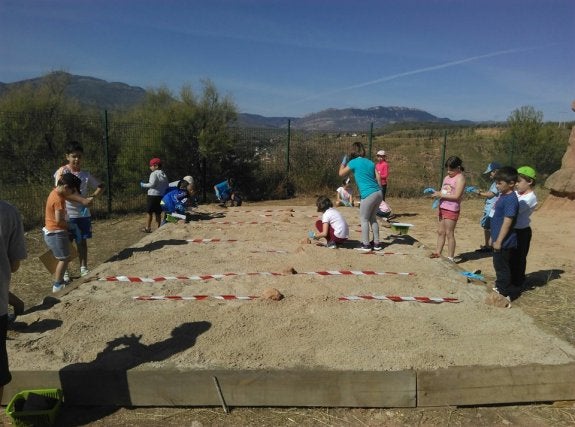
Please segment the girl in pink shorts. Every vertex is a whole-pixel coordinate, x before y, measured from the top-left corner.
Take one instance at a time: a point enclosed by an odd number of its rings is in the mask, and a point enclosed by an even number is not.
[[[465,184],[465,178],[463,174],[464,169],[460,158],[456,156],[451,156],[446,162],[447,174],[443,181],[441,191],[434,192],[432,196],[440,199],[439,208],[439,220],[437,232],[438,236],[437,241],[436,251],[429,256],[432,258],[440,258],[446,239],[448,247],[448,259],[453,262],[458,262],[462,259],[455,257],[456,242],[454,232],[460,213],[461,200],[464,192]]]

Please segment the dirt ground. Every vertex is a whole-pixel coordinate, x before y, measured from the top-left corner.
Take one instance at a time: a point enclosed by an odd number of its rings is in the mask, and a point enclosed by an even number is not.
[[[504,316],[511,322],[532,322],[534,326],[521,332],[533,335],[533,354],[538,360],[548,357],[548,364],[574,360],[569,348],[560,343],[575,344],[574,276],[573,261],[575,213],[574,201],[551,200],[533,214],[534,236],[528,261],[528,287],[510,311],[482,304],[488,286],[465,285],[458,272],[480,269],[490,285],[493,273],[489,256],[474,252],[482,241],[482,231],[478,225],[481,209],[481,201],[468,199],[456,231],[457,251],[465,260],[456,267],[444,260],[429,260],[425,257],[435,246],[436,217],[429,200],[398,199],[389,201],[400,221],[413,224],[410,234],[415,240],[390,237],[390,229],[381,229],[387,246],[382,256],[364,255],[347,247],[332,251],[302,242],[315,217],[312,199],[298,199],[265,204],[247,204],[243,207],[225,210],[210,206],[200,207],[207,221],[195,221],[188,225],[178,224],[147,236],[141,233],[143,216],[132,216],[94,222],[94,237],[89,243],[93,282],[68,291],[61,299],[66,302],[45,311],[36,309],[50,292],[50,277],[36,257],[46,249],[39,232],[28,232],[30,258],[13,278],[13,290],[29,307],[26,315],[19,318],[9,334],[17,351],[9,351],[13,368],[53,362],[53,353],[43,361],[44,346],[59,346],[74,333],[74,323],[86,332],[92,303],[102,297],[94,289],[111,283],[96,280],[111,275],[151,276],[190,273],[211,274],[235,271],[284,271],[291,266],[300,272],[321,269],[409,271],[416,256],[419,261],[418,277],[383,277],[390,286],[383,292],[362,276],[350,284],[331,285],[340,277],[302,277],[298,286],[310,288],[319,281],[320,286],[306,296],[315,304],[333,304],[325,297],[357,293],[359,287],[364,293],[405,295],[406,281],[410,281],[408,291],[472,301],[479,311],[487,311],[491,317]],[[490,408],[451,408],[396,410],[270,408],[266,409],[238,408],[227,414],[217,408],[93,408],[85,411],[67,407],[58,421],[63,425],[284,425],[289,424],[366,425],[502,425],[569,425],[575,422],[575,407],[566,402],[553,405],[532,405]],[[451,322],[441,322],[442,315],[459,310],[457,305],[377,302],[349,302],[344,311],[351,313],[360,325],[368,315],[377,320],[376,325],[386,324],[406,310],[409,315],[437,310],[439,317],[432,317],[434,326],[462,337],[466,329],[458,330],[453,324],[469,314],[469,306]],[[445,355],[454,343],[446,340],[444,352],[431,344],[427,352],[410,354],[391,368],[449,366],[461,362],[450,357],[438,363],[437,354]],[[217,280],[217,286],[226,283],[225,293],[257,294],[278,282],[266,277],[253,277],[249,282],[231,277]],[[221,307],[223,303],[126,301],[136,292],[124,286],[116,296],[125,298],[122,309],[153,304],[178,304],[179,310],[188,310],[185,304],[205,304],[194,307],[208,320],[210,308]],[[64,364],[94,357],[101,348],[81,341],[73,344],[66,341],[66,352],[56,353]],[[46,319],[44,314],[64,320],[62,326],[45,337],[41,345],[29,345],[31,334],[25,329]],[[243,248],[242,257],[234,250],[234,243],[180,245],[173,243],[198,237],[257,241]],[[191,295],[189,289],[178,283],[167,286],[145,285],[145,293]],[[328,353],[308,361],[305,348],[296,356],[296,363],[332,367]],[[297,285],[281,289],[286,295],[287,312],[301,306]],[[242,305],[254,303],[232,302],[230,311],[243,315],[239,330],[256,332],[245,324],[249,318]],[[351,240],[358,241],[357,212],[344,210],[352,229]],[[205,359],[216,360],[217,347],[212,355],[205,350],[191,354],[193,364]],[[194,288],[194,294],[214,294],[213,283],[208,280]],[[266,353],[249,368],[265,367],[276,353]],[[563,357],[537,350],[550,344],[563,352]],[[372,361],[363,361],[359,369],[389,369]],[[65,322],[67,318],[60,306],[77,315],[78,322]],[[375,304],[388,304],[388,317],[382,316]],[[252,305],[264,311],[271,302],[264,301]],[[294,255],[282,260],[284,253],[270,250],[289,251]],[[153,343],[162,336],[157,330],[158,335],[148,337]],[[515,363],[530,363],[527,355]],[[359,304],[373,304],[368,308],[357,309]],[[474,364],[476,360],[468,359],[461,364]],[[303,312],[313,311],[313,307],[305,306]],[[216,334],[210,345],[222,338]],[[237,359],[252,355],[239,353]],[[182,355],[175,363],[185,363]],[[253,220],[261,224],[243,224]],[[193,257],[185,248],[192,247]],[[298,304],[289,307],[290,299]],[[163,259],[159,254],[170,251]]]

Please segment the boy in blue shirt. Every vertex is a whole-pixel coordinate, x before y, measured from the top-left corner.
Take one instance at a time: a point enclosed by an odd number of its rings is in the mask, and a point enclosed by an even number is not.
[[[220,202],[219,206],[226,207],[227,202],[230,201],[231,206],[242,206],[242,201],[241,197],[237,191],[234,187],[235,181],[231,178],[229,178],[219,183],[214,186],[214,190],[217,198]]]
[[[494,290],[511,301],[515,299],[519,296],[519,291],[511,284],[511,268],[510,261],[513,256],[517,246],[517,236],[514,228],[519,209],[519,204],[517,196],[514,190],[518,179],[517,169],[507,166],[499,169],[496,173],[494,177],[495,182],[500,195],[494,207],[493,215],[491,219],[491,236],[493,248],[493,264],[496,274],[496,278]]]
[[[191,183],[185,178],[178,182],[177,188],[167,192],[162,198],[160,203],[162,210],[166,215],[175,213],[182,215],[186,215],[187,208],[192,202],[191,198],[194,192],[193,182]],[[163,222],[167,222],[165,218]]]

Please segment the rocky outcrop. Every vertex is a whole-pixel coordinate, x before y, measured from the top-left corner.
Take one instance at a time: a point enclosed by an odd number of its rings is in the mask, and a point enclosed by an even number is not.
[[[562,159],[562,164],[560,169],[549,176],[544,185],[550,189],[551,196],[564,197],[574,201],[575,197],[575,125],[571,132],[567,149]],[[575,112],[575,101],[573,101],[572,106],[573,111]]]

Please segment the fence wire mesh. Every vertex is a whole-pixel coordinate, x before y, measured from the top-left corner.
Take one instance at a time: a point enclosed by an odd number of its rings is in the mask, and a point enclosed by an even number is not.
[[[148,123],[126,122],[98,115],[91,116],[51,115],[46,112],[32,114],[0,113],[0,158],[4,161],[0,173],[0,198],[13,204],[23,213],[25,228],[42,226],[45,201],[54,184],[54,171],[65,162],[65,145],[72,140],[78,141],[84,149],[82,167],[105,183],[106,193],[96,201],[91,213],[97,218],[130,212],[144,212],[146,197],[139,184],[142,180],[147,181],[149,174],[148,162],[151,157],[160,157],[169,180],[177,180],[186,175],[192,175],[198,184],[200,202],[214,202],[213,185],[228,177],[233,177],[246,201],[286,198],[299,195],[326,194],[331,197],[343,179],[338,176],[338,169],[342,156],[348,152],[354,141],[362,141],[372,159],[378,149],[385,149],[390,167],[388,194],[393,197],[419,197],[423,188],[438,185],[442,177],[444,156],[457,155],[463,159],[469,184],[483,185],[482,172],[488,162],[498,160],[493,135],[485,135],[475,129],[445,131],[439,130],[398,131],[385,134],[373,134],[371,129],[359,129],[354,132],[303,131],[289,128],[287,123],[285,129],[231,128],[227,130],[231,143],[229,151],[219,159],[209,161],[199,153],[197,134],[186,128],[156,126]]]

